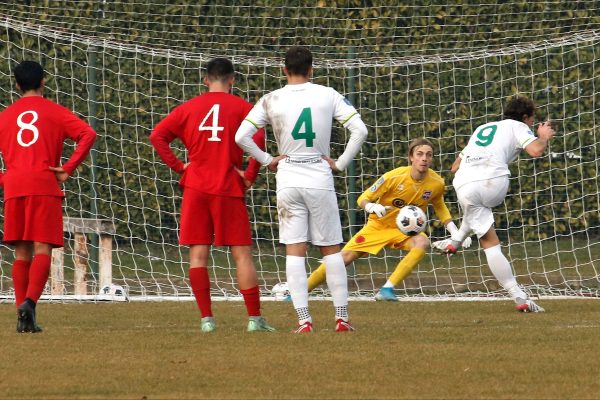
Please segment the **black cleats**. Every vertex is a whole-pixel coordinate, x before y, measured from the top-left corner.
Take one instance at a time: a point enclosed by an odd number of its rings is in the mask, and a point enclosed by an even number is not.
[[[35,309],[35,303],[28,299],[27,299],[17,308],[17,329],[16,329],[18,333],[27,333],[25,332],[37,333],[42,331],[42,328],[36,324]]]

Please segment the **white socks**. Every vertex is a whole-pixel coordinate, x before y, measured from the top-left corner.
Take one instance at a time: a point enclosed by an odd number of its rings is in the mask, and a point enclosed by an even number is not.
[[[491,272],[503,288],[508,291],[509,295],[514,299],[518,298],[527,299],[528,297],[526,293],[520,288],[513,274],[510,264],[502,252],[500,244],[484,250]]]
[[[334,307],[336,311],[336,319],[341,319],[347,322],[348,318],[347,308],[348,302],[348,292],[347,273],[343,258],[340,252],[323,257],[323,262],[326,268],[326,276],[327,284],[332,296]]]
[[[305,257],[292,256],[288,255],[286,258],[286,273],[288,286],[292,299],[293,305],[296,310],[298,315],[299,323],[302,324],[305,322],[312,322],[312,318],[308,312],[308,283],[305,262]]]

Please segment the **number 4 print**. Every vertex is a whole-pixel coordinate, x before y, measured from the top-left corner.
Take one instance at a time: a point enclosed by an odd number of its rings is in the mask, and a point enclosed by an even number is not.
[[[311,109],[308,107],[303,109],[291,133],[292,137],[296,140],[306,140],[306,147],[313,147],[313,141],[317,135],[313,131],[312,124]],[[304,127],[303,131],[300,130]]]
[[[216,103],[209,111],[200,124],[198,130],[201,131],[211,131],[211,136],[207,139],[210,141],[220,142],[222,140],[218,136],[218,132],[223,131],[225,127],[218,126],[218,122],[220,105]],[[212,125],[206,126],[205,124],[212,114],[212,122],[211,120]]]

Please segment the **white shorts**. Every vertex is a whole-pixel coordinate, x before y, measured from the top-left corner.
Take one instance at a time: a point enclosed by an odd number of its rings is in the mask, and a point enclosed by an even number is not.
[[[339,244],[343,241],[337,198],[334,191],[318,189],[290,188],[285,188],[277,191],[277,205],[279,221],[279,230],[280,242],[284,244],[291,244],[309,242],[318,246],[327,246]]]
[[[506,196],[509,184],[509,176],[502,176],[486,180],[470,182],[456,189],[458,201],[462,207],[463,215],[461,226],[465,224],[480,238],[487,233],[494,223],[492,208],[501,204],[504,200]]]

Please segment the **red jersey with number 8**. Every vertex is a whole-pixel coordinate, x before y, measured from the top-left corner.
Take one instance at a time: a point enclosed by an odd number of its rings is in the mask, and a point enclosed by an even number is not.
[[[251,104],[237,96],[221,92],[207,92],[178,106],[157,125],[149,138],[160,156],[170,168],[179,173],[184,172],[180,182],[181,187],[188,187],[204,193],[225,196],[244,197],[244,183],[235,168],[242,169],[243,152],[235,142],[235,133],[246,115],[252,108]],[[190,165],[184,170],[184,163],[176,157],[170,149],[168,144],[178,137],[189,152]],[[264,133],[261,129],[253,138],[260,148],[264,148]],[[245,176],[252,182],[257,174],[259,165],[254,159],[250,161],[257,166],[254,172]]]
[[[27,96],[19,99],[0,114],[0,148],[5,166],[5,173],[0,175],[0,181],[4,187],[4,198],[7,199],[24,196],[41,195],[65,197],[55,175],[48,167],[60,167],[64,140],[68,137],[78,143],[68,162],[61,166],[70,175],[86,157],[97,135],[92,128],[66,108],[40,96]]]

